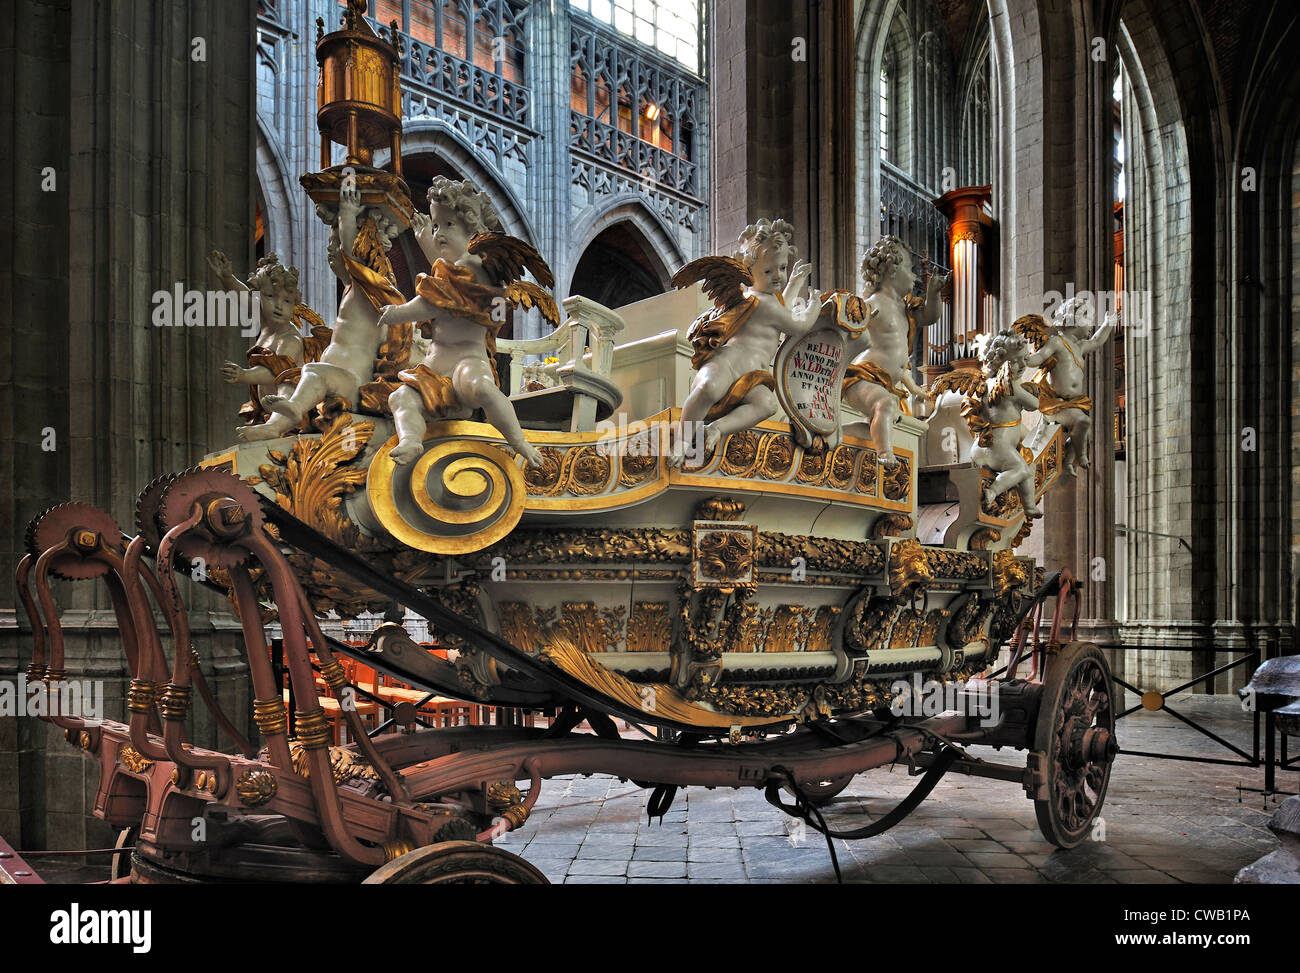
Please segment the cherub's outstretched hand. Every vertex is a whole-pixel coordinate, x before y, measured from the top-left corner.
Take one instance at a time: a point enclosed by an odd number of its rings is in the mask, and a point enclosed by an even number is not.
[[[359,213],[361,206],[361,193],[355,184],[344,184],[341,188],[339,197],[341,214],[346,213],[353,217]]]
[[[217,277],[223,281],[229,277],[233,277],[233,266],[231,261],[225,253],[217,248],[208,253],[207,261],[210,268]]]
[[[395,305],[387,305],[382,309],[377,322],[378,327],[388,327],[401,322],[396,319],[400,310],[399,306]]]
[[[431,220],[429,216],[423,212],[416,210],[411,217],[411,224],[417,240],[422,241],[427,238],[431,238]]]
[[[810,264],[802,260],[797,260],[790,273],[789,280],[783,293],[787,305],[792,305],[811,274],[812,268]]]
[[[220,373],[223,380],[228,384],[238,384],[242,382],[244,369],[232,362],[227,361],[220,367]]]

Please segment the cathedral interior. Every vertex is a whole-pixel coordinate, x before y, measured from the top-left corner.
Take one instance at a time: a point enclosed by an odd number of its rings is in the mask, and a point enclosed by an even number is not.
[[[352,143],[324,135],[324,45],[343,20],[394,49],[396,128],[356,159],[400,174],[418,213],[440,186],[466,179],[492,203],[501,231],[544,256],[563,315],[620,313],[628,331],[618,342],[678,328],[675,372],[621,388],[624,401],[681,407],[692,373],[687,332],[697,308],[675,282],[692,261],[732,253],[747,225],[788,220],[795,255],[817,289],[858,293],[861,262],[878,240],[900,239],[918,271],[949,279],[929,327],[909,336],[909,379],[927,385],[976,369],[990,336],[1084,294],[1114,329],[1086,361],[1085,398],[1092,404],[1077,476],[1060,476],[1011,545],[1048,575],[1063,568],[1080,580],[1076,636],[1103,648],[1108,669],[1148,711],[1189,691],[1203,706],[1238,695],[1262,661],[1293,655],[1300,609],[1300,6],[1288,0],[26,0],[0,13],[5,164],[0,254],[0,680],[18,684],[32,651],[33,631],[12,569],[34,547],[27,523],[68,501],[95,506],[123,526],[137,523],[137,496],[162,473],[187,470],[230,448],[244,387],[223,382],[220,365],[244,361],[250,334],[234,328],[159,321],[157,297],[215,288],[211,252],[227,254],[236,278],[268,259],[294,269],[301,301],[327,325],[346,296],[332,263],[332,231],[303,175],[353,162]],[[101,849],[120,839],[98,811],[99,773],[63,730],[42,720],[0,715],[0,835],[16,849]],[[119,617],[105,587],[58,581],[54,587],[66,670],[102,686],[104,716],[119,721],[139,701]],[[236,598],[181,578],[189,638],[214,699],[252,736],[255,694]],[[514,306],[496,333],[494,372],[507,393],[547,388],[544,307]],[[391,240],[391,283],[403,295],[423,292],[429,261],[411,226]],[[329,638],[366,643],[385,616],[383,606],[329,612],[320,624]],[[186,724],[189,740],[222,751],[220,720],[196,705]],[[1279,791],[1294,793],[1294,766],[1270,752]],[[915,479],[920,504],[957,500]],[[407,605],[416,643],[428,643],[430,624]],[[1184,767],[1172,760],[1151,772],[1175,777]]]

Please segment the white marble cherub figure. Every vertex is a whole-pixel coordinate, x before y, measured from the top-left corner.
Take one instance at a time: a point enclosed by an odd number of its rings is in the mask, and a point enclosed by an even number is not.
[[[496,333],[505,320],[506,305],[537,306],[554,325],[560,322],[554,299],[541,287],[520,279],[526,268],[543,287],[553,286],[553,275],[537,251],[522,240],[503,234],[497,213],[488,197],[469,182],[436,177],[429,191],[429,218],[413,220],[419,245],[431,262],[431,273],[417,276],[415,299],[383,309],[379,323],[389,325],[417,321],[430,344],[424,359],[412,369],[397,374],[403,384],[389,396],[399,441],[390,454],[395,463],[408,464],[421,456],[428,417],[465,418],[479,408],[518,454],[533,468],[542,464],[541,453],[527,441],[511,403],[498,386],[494,360]]]
[[[242,292],[256,291],[259,299],[260,331],[252,347],[246,351],[247,369],[231,361],[224,362],[219,373],[227,384],[247,384],[250,388],[250,400],[240,409],[240,415],[252,423],[266,418],[259,401],[263,395],[291,392],[301,364],[313,354],[315,337],[304,338],[297,327],[297,318],[301,316],[319,323],[319,319],[302,304],[298,268],[283,266],[274,252],[261,257],[246,284],[234,276],[232,263],[224,252],[214,249],[208,256],[208,265],[227,290]]]
[[[971,460],[977,466],[994,472],[994,480],[984,491],[984,503],[991,507],[1000,496],[1012,488],[1017,489],[1026,518],[1037,518],[1043,515],[1034,498],[1034,471],[1020,450],[1024,432],[1021,422],[1021,412],[1038,408],[1038,399],[1032,388],[1020,382],[1029,353],[1028,345],[1021,336],[1013,332],[1004,332],[988,337],[981,351],[981,364],[985,381],[982,395],[966,397],[961,412],[975,441],[971,449]]]
[[[687,335],[695,349],[691,363],[697,370],[682,409],[681,428],[670,449],[668,464],[680,467],[686,459],[686,441],[703,422],[703,455],[707,455],[725,435],[747,429],[779,412],[772,369],[773,362],[782,334],[797,336],[807,333],[816,322],[820,308],[815,298],[799,302],[812,268],[796,258],[792,228],[787,221],[761,219],[741,232],[735,257],[709,256],[689,262],[671,280],[679,289],[702,280],[705,292],[714,302],[714,307],[693,322]]]
[[[342,186],[337,211],[318,203],[317,216],[332,225],[328,251],[329,267],[347,287],[341,300],[330,341],[317,362],[306,363],[291,394],[266,395],[261,402],[272,414],[264,424],[239,428],[238,437],[246,441],[271,439],[289,434],[309,410],[321,404],[330,394],[356,405],[360,387],[372,380],[380,347],[389,335],[379,321],[379,309],[404,298],[396,287],[386,253],[400,229],[389,222],[376,207],[363,208],[357,186]]]
[[[1064,470],[1072,477],[1077,475],[1077,465],[1087,469],[1090,464],[1088,453],[1089,437],[1092,427],[1092,401],[1084,392],[1086,385],[1085,357],[1103,346],[1114,326],[1115,316],[1109,313],[1102,325],[1093,332],[1094,314],[1092,302],[1076,296],[1063,302],[1055,309],[1051,326],[1046,326],[1040,315],[1028,315],[1018,319],[1011,328],[1036,347],[1026,364],[1041,369],[1034,378],[1039,398],[1039,410],[1046,420],[1059,423],[1065,432]]]
[[[846,353],[852,362],[846,371],[842,387],[842,398],[868,418],[871,438],[882,464],[893,467],[899,461],[893,451],[893,426],[901,414],[909,414],[907,394],[925,395],[912,377],[910,357],[918,329],[927,327],[940,317],[942,290],[949,278],[930,275],[928,260],[922,264],[926,278],[926,298],[917,300],[911,293],[916,282],[911,251],[899,238],[888,235],[868,248],[861,263],[861,274],[866,287],[866,326],[848,341]]]

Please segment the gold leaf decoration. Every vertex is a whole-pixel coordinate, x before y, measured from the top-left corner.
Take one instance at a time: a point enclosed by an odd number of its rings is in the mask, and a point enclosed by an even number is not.
[[[359,528],[346,515],[342,506],[344,498],[366,482],[366,469],[348,466],[369,442],[375,427],[373,421],[354,422],[351,413],[342,413],[330,421],[320,439],[300,437],[287,455],[278,451],[268,452],[276,465],[265,464],[259,467],[259,473],[266,484],[276,491],[276,503],[304,523],[345,547],[356,548],[361,540]]]

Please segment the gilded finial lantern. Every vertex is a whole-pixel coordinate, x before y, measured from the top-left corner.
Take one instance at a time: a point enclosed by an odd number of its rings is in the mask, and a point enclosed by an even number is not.
[[[323,20],[318,18],[316,50],[319,67],[317,120],[321,138],[321,172],[304,174],[299,181],[312,199],[328,208],[322,219],[329,223],[342,186],[350,183],[360,191],[363,205],[375,208],[399,228],[409,226],[412,210],[408,188],[401,174],[401,91],[400,76],[401,38],[395,21],[390,28],[391,41],[376,34],[365,18],[367,0],[348,0],[340,30],[325,34]],[[372,164],[375,150],[390,149],[389,168],[379,169]],[[332,145],[336,143],[346,148],[346,162],[332,167]]]
[[[364,16],[367,5],[365,0],[349,0],[340,30],[318,36],[316,50],[319,67],[317,122],[321,137],[321,167],[329,168],[331,160],[331,142],[346,146],[348,164],[370,166],[375,149],[391,148],[391,172],[401,175],[401,104],[399,36],[394,23],[391,43],[374,33]]]

